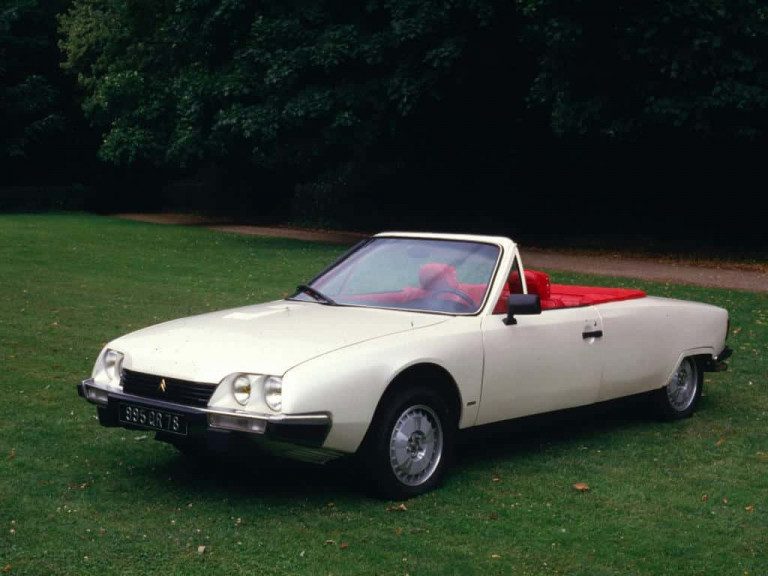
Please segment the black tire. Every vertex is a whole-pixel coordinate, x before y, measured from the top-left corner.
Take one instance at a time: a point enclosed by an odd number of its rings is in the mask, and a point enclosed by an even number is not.
[[[401,387],[385,397],[378,408],[359,453],[360,458],[370,490],[374,496],[392,500],[403,500],[423,494],[440,485],[453,459],[457,419],[448,401],[435,389],[420,384],[408,387]],[[424,422],[422,427],[427,429],[433,439],[440,438],[440,450],[434,463],[436,448],[430,452],[429,447],[438,440],[427,440],[428,436],[417,437],[417,429],[410,435],[405,449],[415,470],[425,466],[422,479],[419,473],[407,478],[404,467],[396,467],[396,451],[389,452],[396,426],[402,431],[411,418],[416,419],[420,417]],[[423,441],[427,445],[420,459]]]
[[[653,396],[657,414],[662,420],[677,420],[690,417],[696,409],[703,390],[703,367],[696,357],[685,357],[676,369],[669,382],[663,387],[655,391]],[[689,387],[695,385],[695,390]]]

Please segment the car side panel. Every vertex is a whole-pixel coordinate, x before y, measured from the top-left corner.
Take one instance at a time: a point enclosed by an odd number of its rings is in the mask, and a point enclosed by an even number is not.
[[[441,324],[381,338],[351,346],[311,360],[288,371],[283,379],[283,411],[289,415],[322,411],[331,413],[332,427],[323,447],[350,453],[356,451],[366,433],[380,399],[388,386],[396,376],[411,366],[422,363],[435,364],[445,369],[455,381],[461,397],[462,412],[459,423],[460,428],[472,425],[475,420],[481,387],[483,363],[483,346],[479,317],[455,317]]]
[[[596,306],[602,320],[604,334],[602,343],[605,362],[599,396],[601,401],[656,389],[664,386],[680,360],[684,355],[703,354],[718,354],[725,345],[728,315],[726,310],[706,304],[654,297],[606,304]]]
[[[599,318],[594,307],[585,307],[545,311],[538,315],[518,316],[515,325],[504,325],[502,314],[485,317],[483,324],[485,352],[482,398],[477,424],[483,424],[540,413],[595,403],[599,390],[604,356],[600,339],[584,337],[583,333],[599,329]]]

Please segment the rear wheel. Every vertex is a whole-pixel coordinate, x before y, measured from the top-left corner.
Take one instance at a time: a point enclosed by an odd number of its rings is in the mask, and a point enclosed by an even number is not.
[[[659,414],[665,419],[672,420],[689,417],[695,410],[702,392],[703,382],[703,372],[700,365],[694,357],[687,357],[681,361],[666,386],[656,391],[655,398]]]
[[[444,398],[435,390],[421,386],[400,389],[387,398],[378,410],[363,446],[361,455],[367,475],[375,494],[381,497],[398,500],[410,498],[427,492],[440,484],[452,458],[456,424],[456,419]]]

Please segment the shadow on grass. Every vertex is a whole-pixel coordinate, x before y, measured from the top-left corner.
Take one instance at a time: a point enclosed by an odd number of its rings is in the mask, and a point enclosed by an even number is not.
[[[255,447],[247,451],[241,449],[231,455],[209,454],[188,455],[180,453],[172,454],[161,462],[157,462],[152,466],[147,465],[143,472],[148,477],[155,476],[158,483],[172,477],[174,486],[209,496],[217,494],[223,498],[234,496],[253,498],[269,498],[272,502],[299,498],[312,501],[324,502],[341,495],[357,493],[363,495],[363,484],[350,458],[345,458],[322,465],[301,462],[279,458]]]
[[[644,394],[581,407],[525,417],[503,422],[467,429],[461,433],[457,453],[457,469],[495,458],[507,458],[539,452],[543,446],[578,441],[582,442],[594,437],[612,434],[620,430],[646,426],[655,421],[653,409],[649,396]]]
[[[152,465],[146,464],[140,473],[150,482],[165,482],[171,477],[176,486],[211,497],[217,494],[222,497],[269,498],[272,504],[298,499],[321,502],[339,498],[358,498],[366,495],[365,481],[352,458],[344,458],[322,465],[285,460],[256,448],[225,456],[200,453],[191,455],[173,454]],[[460,434],[457,449],[457,458],[453,474],[461,474],[463,470],[500,458],[512,458],[538,452],[546,445],[586,440],[598,436],[611,434],[621,430],[649,425],[654,421],[647,397],[639,396],[616,400],[595,405],[522,418],[511,421],[469,429]]]

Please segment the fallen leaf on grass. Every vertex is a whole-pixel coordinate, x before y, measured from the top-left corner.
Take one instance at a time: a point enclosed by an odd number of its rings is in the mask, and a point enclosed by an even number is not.
[[[701,497],[701,501],[703,502],[707,502],[709,498],[710,497],[706,494],[703,494]]]
[[[749,514],[750,513],[754,512],[754,505],[749,505],[745,507],[745,512],[746,510]]]
[[[334,545],[336,544],[335,540],[330,539],[326,539],[324,543],[326,545]]]
[[[204,545],[199,545],[197,548],[197,553],[201,555],[205,553],[206,549],[206,546]]]
[[[5,564],[7,565],[3,566],[2,571],[3,573],[7,573],[11,571],[12,567],[12,565],[10,564]]]
[[[718,447],[722,446],[725,442],[725,438],[723,438],[721,437],[720,439],[716,441],[714,445],[717,447]]]
[[[348,548],[349,546],[349,544],[345,542],[341,542],[339,546],[339,548],[343,550]]]
[[[400,504],[396,506],[392,505],[387,507],[387,511],[390,512],[394,511],[399,512],[403,512],[408,510],[407,506],[403,503],[400,503]]]
[[[722,501],[723,503],[723,504],[727,505],[729,503],[729,499],[727,497],[723,497]]]
[[[590,490],[590,488],[588,484],[583,482],[578,482],[572,485],[573,489],[580,492],[586,492]]]
[[[500,559],[501,557],[501,555],[497,554],[491,554],[490,558],[491,557],[493,559]]]

